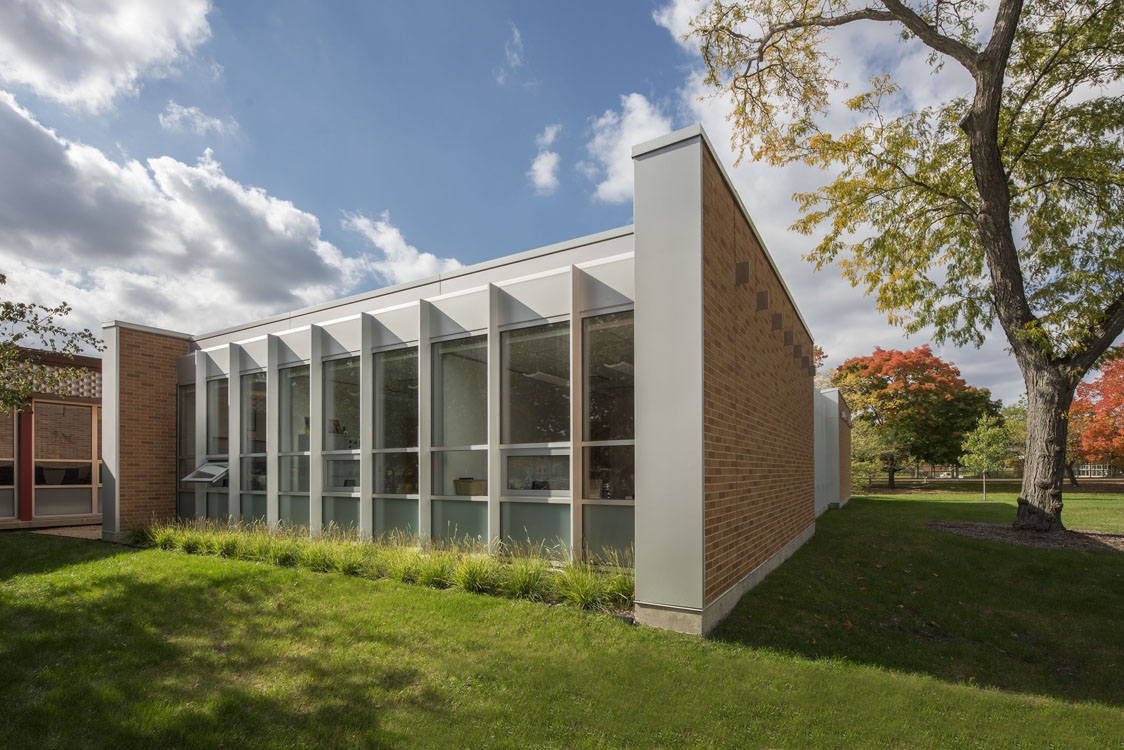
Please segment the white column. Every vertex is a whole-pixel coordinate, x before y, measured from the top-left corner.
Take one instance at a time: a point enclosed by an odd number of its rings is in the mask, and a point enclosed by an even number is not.
[[[196,426],[195,435],[195,453],[197,466],[201,465],[206,462],[207,450],[207,378],[208,370],[207,365],[208,357],[203,351],[194,352],[195,360],[196,388],[195,411]],[[206,518],[206,492],[210,485],[202,482],[194,483],[196,504],[195,518]]]
[[[431,305],[423,299],[418,303],[419,315],[418,342],[418,373],[419,381],[418,394],[419,416],[419,507],[418,534],[423,544],[427,544],[431,538],[431,529],[432,459],[431,455],[432,431],[432,349],[430,340],[431,320]]]
[[[359,525],[361,535],[366,538],[371,537],[373,532],[373,461],[372,450],[374,446],[374,357],[372,351],[373,344],[374,318],[368,314],[361,314],[360,319],[361,324],[360,347],[360,459],[360,498]]]
[[[279,340],[277,336],[270,334],[267,339],[266,422],[267,477],[266,481],[267,495],[267,522],[270,529],[276,528],[279,518],[279,473],[280,467],[278,454],[279,450],[279,385],[278,348]]]
[[[102,456],[105,475],[102,488],[102,533],[104,539],[115,541],[120,533],[120,490],[118,480],[120,468],[120,393],[119,350],[120,330],[116,325],[108,324],[103,327],[103,339],[106,346],[102,372]],[[15,499],[18,508],[19,498],[17,493]]]
[[[500,449],[501,435],[501,376],[499,317],[500,289],[494,284],[489,284],[489,311],[487,331],[487,430],[488,452],[488,541],[490,545],[502,538],[500,501],[502,470],[502,457]]]
[[[240,518],[240,482],[241,466],[240,458],[241,442],[241,381],[240,377],[243,365],[242,347],[232,343],[228,345],[228,407],[228,510],[232,522],[237,522]]]
[[[322,525],[323,471],[323,438],[325,422],[323,396],[323,365],[322,361],[323,333],[321,326],[311,325],[310,330],[311,341],[310,346],[310,467],[309,471],[310,485],[309,501],[310,505],[309,523],[311,536],[315,536],[320,533]]]
[[[581,557],[583,548],[584,458],[581,446],[584,435],[584,381],[581,314],[585,307],[584,294],[584,273],[575,266],[571,266],[570,384],[571,402],[570,434],[571,442],[571,541],[572,553],[575,559]]]

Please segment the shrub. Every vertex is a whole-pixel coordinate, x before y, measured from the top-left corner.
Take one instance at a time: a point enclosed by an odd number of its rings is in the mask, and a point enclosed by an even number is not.
[[[582,609],[589,610],[604,609],[610,598],[610,591],[608,577],[601,573],[593,564],[575,562],[563,568],[557,577],[557,591],[562,599]]]
[[[473,593],[489,593],[498,589],[500,565],[496,559],[489,554],[478,554],[463,555],[453,573],[453,583],[462,590]]]

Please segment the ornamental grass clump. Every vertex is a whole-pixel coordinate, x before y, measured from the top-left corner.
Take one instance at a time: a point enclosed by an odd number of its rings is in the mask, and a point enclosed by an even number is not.
[[[584,610],[600,610],[605,609],[610,600],[609,580],[593,563],[575,562],[563,568],[557,575],[556,590],[561,599]]]
[[[452,583],[453,574],[457,564],[457,558],[455,553],[447,550],[435,550],[421,557],[417,573],[417,583],[434,588],[448,588]]]
[[[551,598],[553,578],[549,563],[542,558],[518,556],[511,559],[506,566],[502,590],[507,596],[534,601],[546,601]]]
[[[413,583],[417,581],[421,563],[421,552],[414,547],[389,547],[384,558],[386,563],[386,572],[391,579],[405,583]]]
[[[491,555],[484,553],[476,553],[463,556],[453,573],[452,581],[455,586],[467,592],[474,593],[491,593],[498,590],[500,581],[500,563]]]

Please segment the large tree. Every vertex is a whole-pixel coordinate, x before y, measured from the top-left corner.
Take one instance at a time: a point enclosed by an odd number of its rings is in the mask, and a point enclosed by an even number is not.
[[[59,321],[71,311],[66,302],[54,307],[0,298],[0,411],[9,412],[27,407],[34,392],[44,392],[65,394],[71,382],[86,374],[86,370],[79,368],[48,366],[38,364],[29,346],[37,350],[71,356],[85,349],[100,350],[101,342],[87,329],[75,332],[64,327]],[[6,284],[6,276],[0,273],[0,285]]]
[[[839,366],[832,375],[832,384],[841,390],[857,419],[869,421],[880,431],[887,449],[886,456],[890,487],[894,487],[894,474],[901,469],[904,458],[926,463],[955,464],[959,461],[965,436],[974,428],[982,415],[998,415],[999,404],[991,399],[988,391],[967,385],[956,367],[933,354],[927,344],[911,350],[885,350],[877,347],[871,355],[851,358]]]
[[[797,161],[837,170],[835,180],[817,191],[797,196],[803,215],[795,228],[824,237],[808,256],[818,266],[837,261],[847,279],[875,294],[880,308],[910,332],[931,328],[937,341],[979,344],[997,319],[1026,382],[1028,403],[1026,463],[1015,527],[1045,531],[1060,530],[1067,415],[1076,386],[1124,329],[1124,100],[1119,93],[1124,70],[1124,4],[1116,0],[1000,0],[992,6],[979,0],[749,0],[711,3],[693,22],[712,87],[731,96],[735,148],[777,166]],[[932,66],[960,66],[972,79],[960,97],[914,110],[886,69],[847,103],[859,123],[844,133],[828,133],[825,123],[832,91],[840,87],[823,44],[831,30],[854,24],[884,27],[886,33],[928,48]]]

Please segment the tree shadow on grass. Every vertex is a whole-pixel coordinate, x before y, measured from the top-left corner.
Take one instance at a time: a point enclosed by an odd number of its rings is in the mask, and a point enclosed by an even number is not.
[[[71,537],[37,534],[25,531],[13,531],[0,534],[0,582],[18,575],[31,575],[50,572],[67,566],[140,552],[137,548],[95,540],[78,539]]]
[[[841,659],[888,669],[928,674],[938,678],[1072,700],[1124,705],[1124,646],[1119,635],[1124,616],[1124,569],[1119,552],[1048,550],[956,536],[925,528],[929,521],[977,521],[1001,523],[1014,516],[1012,503],[940,502],[862,498],[819,518],[814,538],[744,598],[714,632],[715,639],[776,650],[815,659]]]
[[[277,599],[275,578],[246,564],[211,566],[185,556],[182,569],[162,575],[137,574],[136,569],[103,571],[50,579],[48,584],[0,587],[0,747],[115,747],[322,746],[393,747],[402,739],[382,726],[383,713],[401,706],[436,713],[442,708],[414,666],[385,656],[401,646],[388,632],[361,632],[330,619],[330,612],[303,609],[298,591],[282,592],[294,600],[290,603]],[[111,556],[100,551],[77,555],[93,562]],[[341,639],[351,639],[348,649],[334,648]]]

